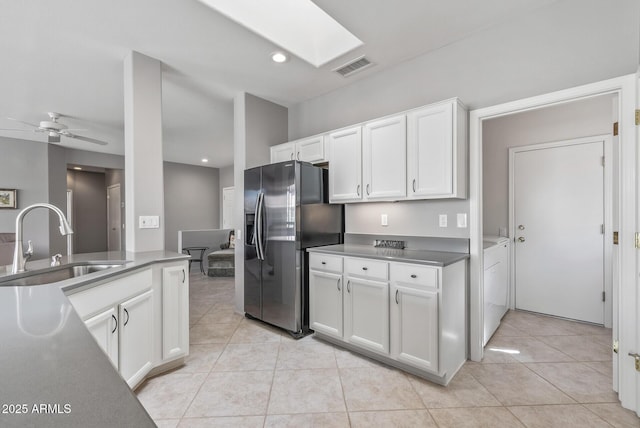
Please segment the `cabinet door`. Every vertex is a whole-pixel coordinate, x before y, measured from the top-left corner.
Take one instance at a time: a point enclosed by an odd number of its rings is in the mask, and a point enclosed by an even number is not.
[[[453,192],[453,103],[446,103],[410,112],[407,117],[408,175],[407,185],[410,197],[444,197],[451,196]]]
[[[358,201],[362,200],[362,148],[361,127],[360,126],[344,130],[329,134],[329,147],[330,153],[329,166],[330,202],[341,202]]]
[[[296,152],[295,156],[297,160],[314,163],[325,161],[324,136],[321,135],[297,141],[295,145]]]
[[[347,277],[344,309],[345,325],[345,338],[348,342],[381,354],[389,354],[389,286],[387,282],[375,281]]]
[[[391,289],[391,307],[390,311],[391,329],[391,356],[397,360],[420,369],[438,373],[438,333],[439,329],[438,320],[438,292],[405,287],[392,282]]]
[[[270,155],[271,163],[276,163],[291,160],[293,160],[295,155],[294,150],[294,143],[286,143],[273,146],[270,147]]]
[[[118,368],[118,322],[116,310],[112,307],[86,320],[85,324],[89,331],[93,336],[98,344],[108,357],[116,369]]]
[[[309,302],[310,328],[318,332],[340,339],[343,337],[343,306],[342,275],[313,270],[309,270]]]
[[[124,302],[119,305],[120,341],[119,352],[119,366],[121,375],[127,382],[130,387],[135,387],[152,368],[153,336],[153,290],[149,290]]]
[[[364,198],[369,200],[382,199],[397,199],[406,197],[406,115],[401,115],[368,123],[364,126],[363,135],[363,176]]]
[[[163,360],[171,359],[189,354],[189,279],[184,265],[162,268],[162,340],[162,356]]]

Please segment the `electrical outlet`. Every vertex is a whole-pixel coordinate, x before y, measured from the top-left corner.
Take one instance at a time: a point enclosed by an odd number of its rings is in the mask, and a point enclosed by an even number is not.
[[[445,214],[440,214],[439,217],[439,227],[447,227],[448,221],[448,216]]]
[[[381,214],[381,225],[384,226],[388,226],[388,218],[387,214]]]
[[[159,216],[139,216],[139,228],[142,229],[155,229],[159,228]]]

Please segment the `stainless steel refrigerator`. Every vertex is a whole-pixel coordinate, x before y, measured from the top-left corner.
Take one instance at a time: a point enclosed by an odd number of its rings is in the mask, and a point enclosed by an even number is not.
[[[287,330],[295,336],[303,336],[308,330],[308,255],[304,249],[317,246],[343,243],[343,205],[328,205],[328,171],[304,162],[288,161],[245,170],[244,181],[244,230],[244,308],[247,315]]]

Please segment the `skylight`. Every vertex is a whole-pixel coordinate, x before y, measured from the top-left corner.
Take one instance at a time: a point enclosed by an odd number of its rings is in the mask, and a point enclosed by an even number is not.
[[[317,67],[321,66],[362,45],[361,41],[310,0],[198,0],[206,5],[240,24],[289,52]]]

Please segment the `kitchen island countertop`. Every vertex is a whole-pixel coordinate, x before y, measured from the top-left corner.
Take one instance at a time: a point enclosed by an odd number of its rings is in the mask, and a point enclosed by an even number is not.
[[[10,279],[10,274],[0,271],[0,333],[3,344],[0,353],[0,370],[2,374],[0,393],[0,427],[44,426],[49,427],[109,427],[120,426],[155,427],[154,422],[123,379],[100,348],[77,314],[65,294],[115,276],[158,263],[186,259],[186,255],[165,251],[140,252],[111,252],[80,254],[62,258],[62,265],[88,261],[127,261],[121,266],[50,284],[33,286],[1,286],[1,281]],[[27,268],[31,270],[48,268],[48,260],[28,262]]]
[[[306,250],[309,252],[331,254],[341,256],[370,258],[396,262],[414,263],[435,266],[443,267],[469,258],[469,254],[465,253],[446,252],[438,251],[385,248],[353,244],[342,244],[310,248]]]

